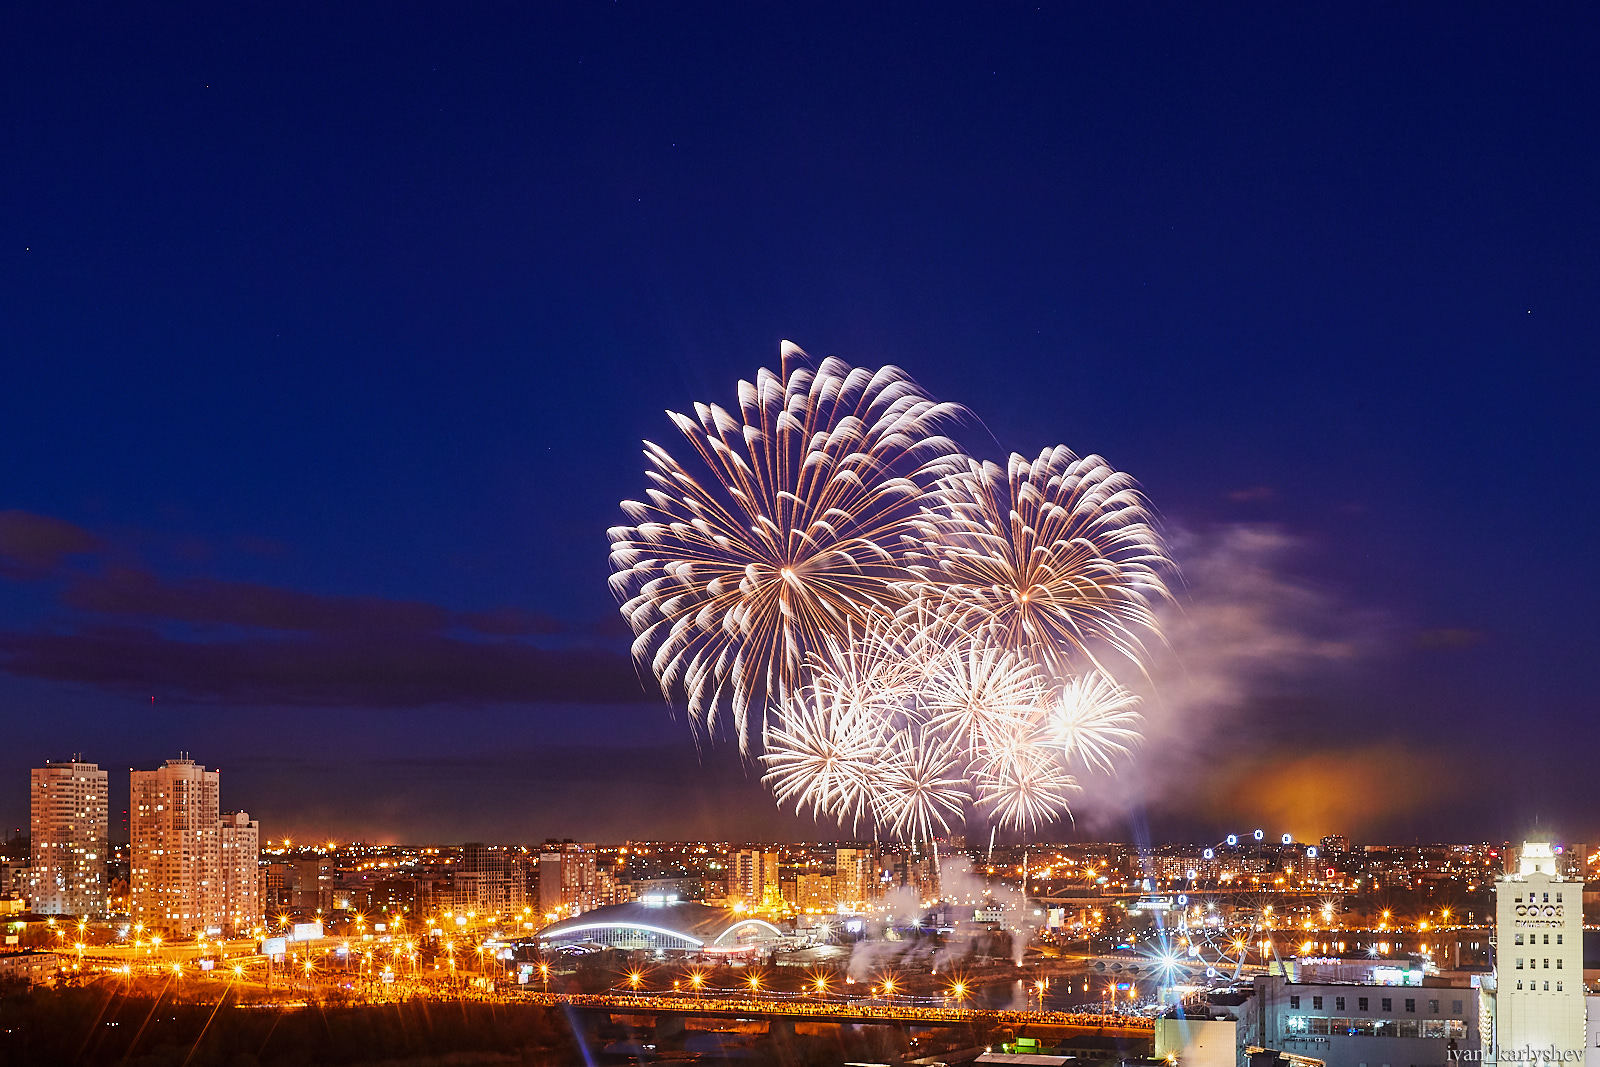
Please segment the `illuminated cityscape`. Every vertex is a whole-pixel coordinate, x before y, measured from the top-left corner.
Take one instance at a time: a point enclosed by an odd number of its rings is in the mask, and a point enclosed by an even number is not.
[[[975,843],[947,835],[923,850],[889,842],[700,842],[388,844],[265,838],[245,813],[217,818],[220,775],[185,757],[129,776],[144,814],[120,875],[115,858],[79,864],[80,880],[112,887],[75,912],[59,910],[60,892],[31,868],[37,852],[15,839],[7,847],[0,978],[37,988],[110,979],[132,984],[179,979],[199,1003],[227,997],[264,1006],[314,998],[377,1003],[450,1000],[583,1010],[577,1039],[607,1052],[760,1054],[777,1035],[886,1026],[906,1056],[959,1053],[979,1041],[991,1063],[1015,1055],[1113,1057],[1124,1063],[1244,1064],[1261,1048],[1298,1062],[1431,1062],[1480,1057],[1484,1048],[1589,1047],[1595,1011],[1585,991],[1585,912],[1600,909],[1600,894],[1584,894],[1600,849],[1585,842],[1398,845],[1240,829],[1209,844]],[[77,760],[44,768],[95,782],[90,765]],[[182,863],[165,857],[190,838]]]
[[[469,1067],[751,1063],[790,1067],[1423,1067],[1600,1062],[1600,753],[1594,403],[1600,392],[1600,163],[1593,5],[1299,5],[440,3],[19,5],[7,12],[0,244],[0,1067]]]

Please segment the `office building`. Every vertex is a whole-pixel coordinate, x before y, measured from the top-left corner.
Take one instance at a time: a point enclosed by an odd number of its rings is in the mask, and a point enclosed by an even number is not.
[[[820,914],[833,912],[836,908],[834,878],[827,875],[815,873],[799,873],[796,878],[795,907],[800,911]]]
[[[520,911],[525,903],[526,882],[522,874],[521,854],[511,849],[474,842],[463,845],[452,873],[453,909],[484,914],[509,914]]]
[[[1479,1062],[1479,992],[1468,980],[1448,981],[1390,967],[1374,966],[1362,981],[1295,981],[1282,974],[1258,975],[1249,987],[1213,990],[1156,1022],[1155,1055],[1164,1060],[1215,1067],[1248,1062],[1247,1049],[1274,1049],[1294,1058],[1344,1067]]]
[[[875,860],[871,849],[841,848],[835,850],[835,896],[840,908],[858,910],[864,908],[875,898],[877,885]]]
[[[46,915],[100,916],[106,914],[108,829],[107,772],[74,756],[73,761],[47,764],[31,771],[31,835],[28,895],[32,912]]]

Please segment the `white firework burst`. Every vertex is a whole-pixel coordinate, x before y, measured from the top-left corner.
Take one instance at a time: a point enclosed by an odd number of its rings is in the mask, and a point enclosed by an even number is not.
[[[793,802],[797,813],[809,808],[816,817],[835,819],[857,827],[863,817],[874,814],[872,802],[877,786],[879,768],[889,728],[875,708],[848,689],[839,687],[833,678],[823,676],[805,685],[786,702],[782,714],[769,731],[767,751],[759,757],[765,769],[763,780],[781,804]]]
[[[1070,797],[1082,790],[1075,779],[1057,760],[1055,750],[1049,745],[1042,718],[1036,717],[1005,737],[994,739],[986,749],[974,775],[977,801],[991,821],[1003,828],[1026,832],[1070,812]]]
[[[991,744],[1016,735],[1035,716],[1046,691],[1040,666],[1015,651],[984,640],[981,633],[975,638],[948,627],[950,644],[931,657],[921,694],[930,727],[960,740],[971,760],[976,761]]]
[[[1031,461],[1013,453],[1006,466],[972,460],[934,485],[917,528],[909,565],[957,628],[973,631],[988,627],[1003,646],[1040,660],[1058,680],[1071,676],[1083,664],[1098,665],[1096,645],[1108,646],[1142,667],[1146,637],[1160,634],[1153,604],[1169,596],[1163,575],[1171,569],[1170,559],[1133,479],[1094,455],[1080,458],[1064,447],[1055,447]]]
[[[1116,762],[1130,756],[1133,747],[1142,740],[1140,728],[1144,718],[1137,710],[1141,699],[1101,672],[1092,671],[1067,683],[1049,710],[1048,726],[1051,740],[1062,748],[1068,759],[1076,758],[1087,768],[1113,772]]]
[[[930,843],[937,832],[948,832],[951,820],[961,821],[970,798],[969,785],[963,773],[964,761],[954,738],[941,737],[909,727],[894,732],[888,741],[876,783],[874,805],[879,824],[892,834],[901,835],[913,845]]]
[[[902,602],[904,535],[930,484],[966,462],[942,429],[959,418],[960,408],[931,400],[898,368],[860,369],[831,357],[812,368],[799,348],[784,342],[780,374],[763,369],[753,382],[739,382],[737,414],[714,405],[695,404],[694,417],[668,412],[695,456],[687,466],[656,444],[646,442],[649,486],[643,500],[622,503],[630,524],[610,529],[612,585],[635,637],[633,655],[651,668],[669,701],[682,694],[692,723],[714,733],[720,713],[729,712],[743,751],[764,735],[766,709],[780,704],[801,686],[806,655],[893,612]]]

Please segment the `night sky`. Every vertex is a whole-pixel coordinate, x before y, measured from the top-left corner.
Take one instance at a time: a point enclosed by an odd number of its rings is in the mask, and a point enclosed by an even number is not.
[[[644,485],[641,438],[675,444],[663,410],[734,399],[735,381],[776,363],[780,338],[860,364],[893,363],[976,415],[962,443],[991,459],[1062,443],[1134,473],[1159,509],[1185,575],[1147,746],[1121,781],[1095,783],[1065,835],[1217,838],[1236,830],[1440,840],[1514,836],[1538,821],[1569,838],[1597,837],[1595,432],[1600,274],[1594,8],[1575,5],[1255,5],[1236,18],[1176,6],[621,4],[204,6],[154,15],[122,5],[24,5],[5,16],[0,222],[0,823],[27,825],[27,767],[78,752],[112,770],[114,811],[126,807],[127,771],[185,751],[223,772],[223,802],[259,816],[264,833],[407,840],[833,835],[778,812],[728,744],[697,751],[686,724],[638,682],[608,584],[606,529]]]

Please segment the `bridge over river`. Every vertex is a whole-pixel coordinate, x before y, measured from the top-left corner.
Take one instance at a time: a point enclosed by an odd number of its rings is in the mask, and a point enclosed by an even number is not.
[[[616,1014],[797,1022],[804,1020],[845,1024],[878,1024],[902,1026],[1000,1028],[1057,1029],[1139,1039],[1151,1039],[1155,1022],[1143,1016],[1043,1010],[992,1009],[898,1003],[891,1000],[824,1000],[802,997],[730,997],[681,994],[570,994],[523,991],[516,999],[542,1005]]]

